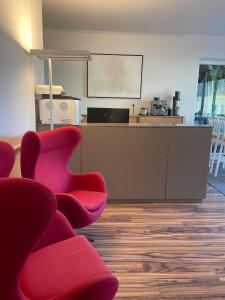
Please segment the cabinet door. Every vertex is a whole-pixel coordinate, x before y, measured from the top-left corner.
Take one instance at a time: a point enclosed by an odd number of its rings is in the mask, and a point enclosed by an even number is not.
[[[126,156],[125,173],[125,199],[165,199],[166,172],[167,166],[168,144],[168,128],[128,128],[127,131]]]
[[[209,156],[211,137],[211,128],[196,128],[170,128],[170,143],[168,161],[168,171],[167,178],[166,199],[192,199],[192,200],[205,198],[207,185]]]
[[[82,174],[91,171],[96,171],[101,173],[105,178],[109,194],[110,199],[124,199],[124,174],[125,154],[125,150],[126,128],[118,127],[93,127],[83,127],[82,130],[83,134],[82,145]]]
[[[72,155],[70,162],[70,168],[72,172],[79,174],[81,174],[81,143],[83,142],[80,142],[78,146],[76,148],[73,154]]]

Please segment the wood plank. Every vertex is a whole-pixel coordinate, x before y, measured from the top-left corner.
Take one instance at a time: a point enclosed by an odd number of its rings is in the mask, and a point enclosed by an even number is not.
[[[139,116],[138,119],[139,119],[139,123],[156,124],[180,124],[184,123],[184,117],[180,116]]]
[[[102,256],[113,273],[118,277],[120,284],[115,300],[134,300],[167,299],[180,300],[201,299],[208,300],[225,299],[225,197],[209,186],[207,197],[203,202],[183,203],[176,201],[168,203],[159,203],[143,204],[139,202],[132,204],[109,204],[102,216],[97,222],[86,228],[77,231],[89,237],[95,239],[94,247]]]

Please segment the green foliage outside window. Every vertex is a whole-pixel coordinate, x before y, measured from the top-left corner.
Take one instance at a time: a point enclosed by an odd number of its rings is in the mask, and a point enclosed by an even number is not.
[[[201,116],[206,115],[221,115],[225,116],[225,65],[200,65],[199,74],[198,87],[198,91],[196,103],[196,114]]]

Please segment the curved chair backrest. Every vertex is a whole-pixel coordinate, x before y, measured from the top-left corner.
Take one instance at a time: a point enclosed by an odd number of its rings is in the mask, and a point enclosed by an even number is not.
[[[56,200],[50,190],[37,182],[32,180],[19,178],[0,179],[0,234],[1,238],[0,255],[0,299],[11,300],[27,300],[20,289],[19,284],[19,280],[20,272],[27,258],[38,242],[55,214],[56,208]]]
[[[9,176],[14,164],[15,160],[15,152],[13,148],[9,143],[2,141],[0,141],[0,178]]]
[[[25,177],[37,180],[50,188],[54,193],[61,192],[67,192],[69,188],[69,182],[70,174],[68,165],[72,154],[75,148],[81,139],[81,132],[79,128],[71,126],[38,133],[34,132],[27,132],[22,139],[21,152],[21,172],[23,177]]]

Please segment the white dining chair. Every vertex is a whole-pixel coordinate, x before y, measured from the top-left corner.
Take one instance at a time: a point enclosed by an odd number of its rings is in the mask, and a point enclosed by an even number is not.
[[[225,120],[223,117],[220,122],[221,131],[221,135],[220,135],[218,143],[219,151],[217,155],[218,155],[218,157],[216,161],[216,164],[214,176],[217,177],[219,169],[221,162],[223,165],[223,169],[225,166]]]
[[[212,126],[213,128],[212,140],[211,144],[210,157],[210,164],[209,162],[210,169],[210,173],[214,172],[213,171],[214,166],[215,166],[215,170],[214,174],[215,178],[218,174],[219,167],[222,162],[223,162],[223,167],[225,167],[225,162],[224,158],[225,152],[225,119],[223,118],[219,118],[213,117],[215,118],[210,117],[209,119],[208,117],[208,124]]]

